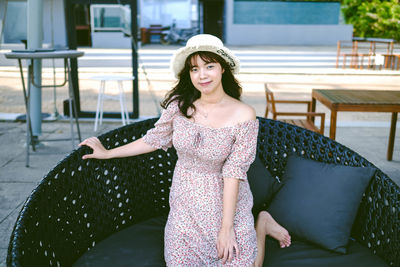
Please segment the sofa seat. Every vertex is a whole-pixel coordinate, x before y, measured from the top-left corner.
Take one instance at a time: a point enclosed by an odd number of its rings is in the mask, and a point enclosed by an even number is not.
[[[371,251],[355,241],[350,240],[348,247],[348,254],[341,254],[323,249],[311,244],[294,240],[289,248],[280,248],[278,242],[268,237],[266,240],[266,252],[263,266],[274,267],[338,267],[336,266],[345,267],[354,267],[358,266],[363,267],[379,267],[388,266],[382,259],[372,253]]]
[[[167,218],[165,215],[147,220],[129,227],[112,235],[104,240],[95,245],[92,249],[88,251],[84,254],[75,262],[74,267],[103,267],[121,267],[125,266],[146,267],[160,267],[165,266],[164,255],[164,229]]]
[[[93,248],[81,256],[73,266],[78,267],[83,266],[87,267],[92,266],[100,267],[105,266],[121,267],[124,266],[147,267],[160,267],[165,266],[164,257],[164,229],[167,217],[163,216],[150,219],[134,225],[112,235],[99,243]],[[348,254],[344,255],[328,251],[300,241],[293,241],[291,246],[287,248],[281,249],[276,241],[267,237],[266,244],[266,255],[263,266],[280,267],[314,267],[337,267],[335,266],[348,267],[360,266],[367,267],[369,266],[374,267],[387,266],[385,262],[357,242],[350,241],[348,249]]]

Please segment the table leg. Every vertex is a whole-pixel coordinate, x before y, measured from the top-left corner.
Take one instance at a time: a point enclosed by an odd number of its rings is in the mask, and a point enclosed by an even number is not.
[[[27,128],[26,145],[26,167],[29,167],[29,157],[30,153],[29,151],[29,147],[31,144],[33,152],[34,151],[36,151],[35,145],[35,141],[33,137],[32,128],[30,117],[30,88],[31,84],[29,83],[31,75],[33,75],[33,60],[32,60],[30,65],[28,62],[28,87],[26,91],[26,89],[21,60],[22,59],[18,59],[18,60],[23,88],[23,91],[25,103],[26,113],[26,124]]]
[[[397,56],[396,59],[396,67],[397,65],[396,70],[399,70],[400,68],[400,56]]]
[[[337,115],[337,111],[335,110],[331,110],[330,128],[330,135],[329,137],[333,140],[335,140],[336,134],[336,127]]]
[[[74,141],[73,126],[72,119],[73,113],[75,113],[75,121],[77,129],[78,137],[80,143],[82,141],[81,136],[78,118],[79,115],[77,109],[77,105],[73,87],[72,82],[70,64],[70,60],[69,62],[66,58],[65,60],[65,64],[67,65],[68,76],[69,100],[70,118],[71,132],[71,137],[72,147],[74,150]],[[73,110],[75,112],[72,112],[72,108]]]
[[[32,129],[30,118],[30,90],[31,84],[29,81],[30,75],[32,75],[31,70],[32,72],[32,64],[30,64],[30,66],[28,62],[28,84],[27,92],[24,92],[26,104],[26,122],[27,128],[26,147],[26,167],[29,167],[29,147],[31,143],[33,149],[35,149],[34,147],[34,143]]]
[[[339,40],[337,43],[337,49],[336,64],[336,68],[340,67],[339,66],[339,62],[340,50],[340,45],[341,47],[340,42]]]
[[[316,110],[316,100],[313,96],[312,99],[311,108],[311,112],[315,112]],[[311,117],[311,120],[314,124],[315,120],[315,117],[313,117],[315,116]]]
[[[385,69],[388,69],[389,67],[390,56],[385,56]]]
[[[29,88],[27,93],[24,77],[23,70],[22,66],[21,59],[18,59],[18,62],[20,71],[21,79],[23,90],[24,100],[26,111],[27,132],[27,138],[29,132],[29,140],[30,140],[33,135],[32,132],[32,128],[30,123],[30,119],[29,106],[28,107],[29,101],[29,93],[30,93]],[[29,144],[31,144],[33,151],[36,151],[35,147],[35,143],[33,141],[28,141],[27,144],[28,151],[27,152],[27,157],[26,164],[28,168],[29,166],[29,162],[28,164],[29,158]],[[28,71],[28,76],[29,74],[29,69]],[[28,79],[29,81],[29,76]]]
[[[398,117],[397,112],[393,112],[392,114],[390,131],[388,148],[387,155],[387,160],[390,161],[392,160],[394,145],[395,135],[396,131],[397,117]]]

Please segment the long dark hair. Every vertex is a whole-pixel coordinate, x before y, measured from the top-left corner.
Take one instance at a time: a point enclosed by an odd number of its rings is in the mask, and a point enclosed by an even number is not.
[[[165,110],[170,103],[176,100],[178,101],[178,105],[181,112],[186,118],[191,118],[191,115],[187,114],[189,107],[195,110],[195,106],[193,104],[196,100],[200,98],[201,94],[194,86],[191,81],[190,75],[190,71],[193,67],[192,60],[195,56],[199,56],[205,63],[219,63],[224,71],[222,75],[222,86],[225,93],[234,98],[239,100],[242,92],[242,88],[241,86],[234,76],[227,62],[220,56],[214,53],[206,51],[198,51],[188,56],[185,61],[184,67],[178,76],[179,76],[177,84],[167,93],[161,105]]]

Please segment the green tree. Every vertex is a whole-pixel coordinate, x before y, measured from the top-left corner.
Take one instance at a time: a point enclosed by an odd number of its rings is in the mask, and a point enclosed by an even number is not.
[[[399,41],[400,39],[400,7],[399,0],[342,0],[343,7],[342,10],[347,23],[353,24],[354,28],[354,36],[365,37],[371,37],[390,38]]]

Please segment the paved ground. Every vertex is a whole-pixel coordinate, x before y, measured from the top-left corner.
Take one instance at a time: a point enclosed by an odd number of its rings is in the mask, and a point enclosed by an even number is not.
[[[0,155],[0,266],[4,266],[9,237],[20,208],[28,195],[42,177],[60,160],[72,151],[71,142],[43,142],[36,153],[31,154],[31,168],[25,168],[25,124],[6,119],[24,112],[24,108],[19,75],[14,65],[8,65],[2,60],[0,51],[0,144],[1,148]],[[268,82],[279,98],[309,99],[312,88],[345,88],[399,90],[400,72],[391,72],[342,70],[320,67],[295,68],[279,71],[275,68],[257,66],[257,68],[248,68],[238,76],[244,87],[243,101],[253,106],[256,110],[258,116],[263,116],[265,107],[264,83]],[[389,131],[390,113],[339,113],[338,118],[337,141],[356,151],[387,173],[400,186],[400,160],[399,129],[397,133],[393,162],[386,161],[386,154]],[[145,116],[157,116],[156,102],[160,101],[174,81],[165,68],[152,68],[149,64],[148,74],[152,87],[148,87],[143,72],[139,74],[140,83],[140,115]],[[118,62],[111,68],[92,66],[100,63],[97,58],[93,64],[79,69],[82,104],[87,110],[95,110],[97,98],[98,82],[91,80],[90,76],[112,72],[129,74],[129,67],[116,67]],[[69,124],[64,121],[42,123],[42,139],[69,137]],[[93,133],[93,121],[83,121],[80,123],[83,137],[98,135],[121,125],[119,121],[107,121],[97,133]],[[53,113],[54,107],[52,90],[43,90],[43,112]],[[62,114],[62,100],[66,98],[66,88],[57,91],[56,109]],[[52,69],[43,69],[44,83],[52,81]],[[104,109],[117,111],[119,107],[117,103],[109,102]],[[265,53],[265,47],[259,48],[255,47],[247,54]],[[157,46],[142,50],[144,54],[151,55],[151,49],[159,49]],[[329,111],[319,104],[316,110],[326,112],[329,119]],[[291,51],[296,49],[279,47],[272,51]],[[130,100],[131,92],[130,83],[125,84]],[[295,107],[283,105],[281,110],[293,110]],[[318,48],[317,52],[327,52],[322,48]],[[240,50],[249,50],[249,48],[236,48]],[[304,48],[295,48],[301,52]],[[313,51],[310,47],[305,52]],[[326,128],[325,135],[330,131]]]

